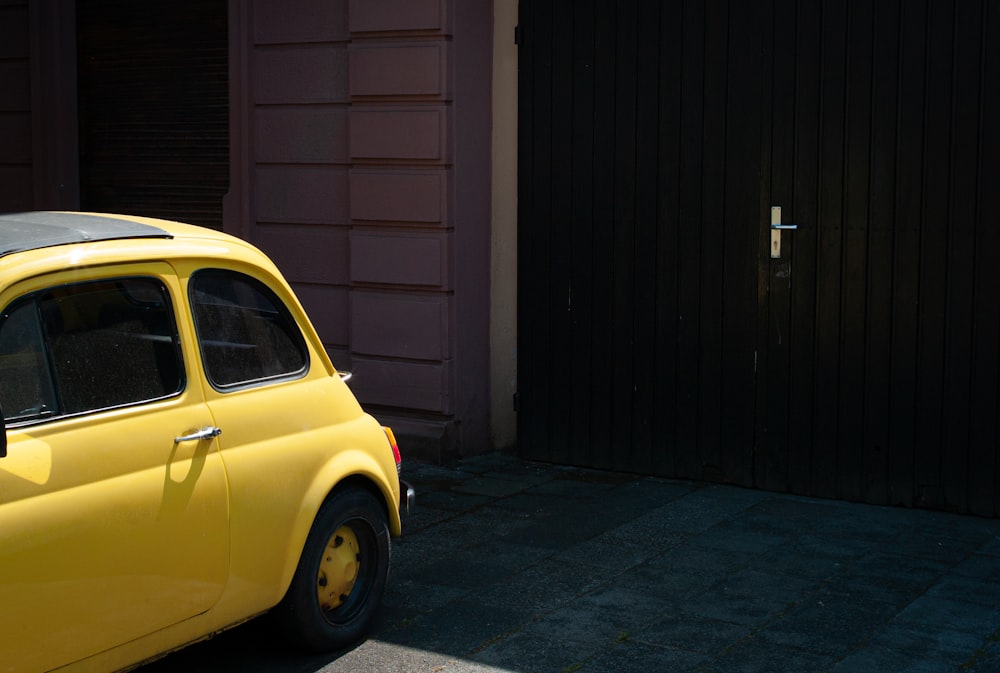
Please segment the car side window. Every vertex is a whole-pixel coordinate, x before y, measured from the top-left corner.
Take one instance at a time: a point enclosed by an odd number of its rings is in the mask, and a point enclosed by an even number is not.
[[[151,278],[124,278],[63,285],[21,297],[0,314],[0,405],[8,422],[24,422],[120,407],[169,397],[183,390],[184,372],[169,294],[161,281]]]
[[[307,372],[308,353],[304,339],[295,319],[277,295],[260,281],[240,273],[218,269],[206,269],[193,274],[189,289],[191,306],[206,374],[211,384],[221,390],[250,386],[264,382],[301,377]]]

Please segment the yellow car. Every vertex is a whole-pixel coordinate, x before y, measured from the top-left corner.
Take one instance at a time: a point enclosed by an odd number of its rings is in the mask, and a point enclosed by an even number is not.
[[[401,534],[401,510],[408,507],[414,491],[399,479],[400,455],[391,431],[363,411],[330,360],[297,298],[272,262],[248,243],[221,233],[175,222],[113,215],[44,212],[0,216],[0,404],[5,429],[0,442],[0,672],[113,671],[134,666],[268,611],[268,618],[289,638],[314,651],[336,649],[364,637],[378,608],[390,565],[390,537]]]

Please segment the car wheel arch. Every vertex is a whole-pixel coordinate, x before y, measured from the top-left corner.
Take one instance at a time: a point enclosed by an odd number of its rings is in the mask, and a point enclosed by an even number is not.
[[[385,479],[397,479],[395,473],[388,477],[383,478],[375,465],[348,473],[338,470],[337,465],[328,465],[326,469],[320,470],[317,474],[312,486],[303,498],[299,517],[290,536],[288,550],[282,571],[279,590],[273,599],[275,603],[281,600],[287,592],[301,557],[308,535],[319,512],[325,503],[339,495],[352,489],[360,489],[370,494],[382,504],[391,535],[395,536],[399,535],[401,524],[400,513],[388,504],[394,500],[398,501],[398,493],[394,494],[388,484],[382,484]],[[335,479],[330,475],[340,472],[341,476]]]

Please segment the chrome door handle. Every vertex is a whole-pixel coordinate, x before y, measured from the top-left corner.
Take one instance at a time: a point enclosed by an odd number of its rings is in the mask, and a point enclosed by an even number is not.
[[[184,442],[206,439],[210,439],[219,436],[222,432],[221,428],[211,426],[207,426],[191,434],[179,436],[174,438],[174,443],[176,444]]]

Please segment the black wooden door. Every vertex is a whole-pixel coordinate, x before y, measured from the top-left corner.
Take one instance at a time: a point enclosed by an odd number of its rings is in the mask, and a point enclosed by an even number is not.
[[[790,234],[781,260],[765,258],[764,301],[759,322],[761,350],[755,485],[869,502],[937,507],[988,514],[998,514],[998,280],[995,270],[1000,259],[996,186],[1000,173],[996,123],[1000,109],[996,83],[1000,70],[1000,10],[991,2],[885,0],[870,2],[839,0],[820,3],[774,2],[765,47],[769,67],[765,85],[771,105],[764,141],[764,194],[801,228]]]
[[[521,2],[519,246],[519,444],[524,454],[535,458],[675,476],[752,483],[758,300],[758,267],[763,67],[759,32],[730,29],[755,21],[753,3],[711,4],[589,1]]]
[[[986,2],[692,2],[521,0],[519,303],[519,446],[525,457],[876,502],[919,504],[992,514],[996,509],[1000,327],[996,308],[997,218],[992,185],[998,177],[997,116],[998,18]],[[771,258],[771,207],[799,229],[783,232],[781,257]]]

